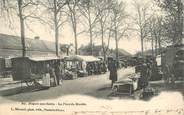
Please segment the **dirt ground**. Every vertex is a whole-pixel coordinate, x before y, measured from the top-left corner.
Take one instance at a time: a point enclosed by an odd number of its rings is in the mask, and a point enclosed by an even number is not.
[[[135,98],[130,96],[124,95],[118,95],[114,96],[112,95],[111,82],[109,79],[109,71],[108,73],[100,75],[96,75],[85,77],[80,78],[72,80],[65,80],[62,85],[60,85],[56,87],[52,87],[48,89],[40,90],[33,90],[24,86],[23,90],[22,90],[7,96],[3,96],[2,98],[6,100],[22,102],[23,101],[35,101],[42,100],[53,99],[62,98],[63,96],[76,95],[91,96],[95,98],[102,99],[110,99],[108,100],[117,99],[133,99]],[[150,82],[150,87],[154,88],[158,93],[158,95],[162,92],[171,92],[176,91],[181,92],[184,96],[184,83],[180,82],[176,82],[176,84],[174,85],[169,85],[165,86],[163,82],[164,81],[153,81],[155,82]],[[130,67],[131,68],[122,69],[118,71],[118,79],[124,79],[129,75],[135,72],[134,68]],[[1,103],[5,102],[6,101],[1,101]],[[152,98],[150,96],[148,100]],[[20,87],[17,89],[20,90]]]

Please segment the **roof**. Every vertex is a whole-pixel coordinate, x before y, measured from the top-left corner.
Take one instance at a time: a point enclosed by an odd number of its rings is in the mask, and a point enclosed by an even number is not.
[[[70,61],[71,60],[76,61],[80,61],[91,62],[100,61],[100,59],[93,56],[89,56],[79,55],[75,55],[71,56],[65,57],[67,58],[65,59]]]
[[[21,38],[18,36],[9,35],[5,34],[0,34],[0,57],[17,57],[22,56],[22,49]],[[53,57],[55,54],[55,44],[54,42],[46,41],[37,39],[33,39],[27,38],[25,40],[26,48],[26,52],[27,50],[26,55],[29,56],[48,56],[52,55]]]
[[[18,61],[16,60],[22,61],[23,60],[27,60],[37,62],[47,61],[56,60],[62,60],[62,58],[57,56],[49,56],[45,57],[41,56],[43,57],[14,57],[11,59]]]
[[[55,46],[54,42],[51,42],[42,40],[34,39],[26,38],[25,41],[27,50],[30,51],[34,51],[36,50],[38,51],[49,52],[47,51],[51,52],[55,52]],[[21,50],[22,48],[21,42],[21,38],[17,36],[2,34],[0,34],[0,49],[12,49]]]
[[[90,45],[85,45],[87,46],[81,46],[79,49],[80,53],[83,55],[90,55],[91,53],[90,54],[91,50],[91,49]],[[100,56],[98,55],[103,55],[102,49],[102,45],[97,45],[93,46],[93,55]],[[120,49],[119,47],[119,56],[125,57],[124,56],[126,57],[131,56],[133,55],[123,49]],[[114,56],[117,54],[115,52],[117,51],[114,49],[115,50],[108,48],[108,51],[106,52],[108,56]]]
[[[119,55],[121,56],[122,55],[127,56],[131,56],[133,55],[123,49],[119,49]]]
[[[147,49],[149,50],[145,50],[144,53],[145,56],[152,56],[152,49]],[[163,47],[161,49],[157,48],[156,50],[158,55],[159,54],[162,52],[165,52],[166,50],[167,49]],[[139,52],[138,52],[133,56],[141,56],[142,54],[140,50]],[[154,55],[155,53],[155,48],[153,51]]]
[[[79,48],[79,54],[84,55],[91,55],[91,47],[88,43],[88,45],[82,46]],[[100,45],[94,45],[93,48],[93,54],[94,56],[98,56],[103,55],[102,48],[102,46]],[[108,48],[106,53],[108,54],[106,55],[109,55],[111,51],[112,50]]]

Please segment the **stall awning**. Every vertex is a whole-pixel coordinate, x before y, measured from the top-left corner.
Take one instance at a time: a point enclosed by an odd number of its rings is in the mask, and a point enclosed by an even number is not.
[[[88,62],[92,62],[99,61],[101,60],[93,56],[84,56],[78,55],[78,57],[80,57],[83,61]]]
[[[87,56],[79,55],[75,55],[73,56],[69,56],[65,58],[66,60],[71,61],[79,61],[92,62],[100,61],[100,59],[93,56]]]
[[[29,57],[30,60],[35,61],[43,61],[56,60],[61,59],[59,57],[55,56],[50,56],[48,57]]]

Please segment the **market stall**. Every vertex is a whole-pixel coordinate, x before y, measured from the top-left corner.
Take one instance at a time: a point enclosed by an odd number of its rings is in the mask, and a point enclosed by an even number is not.
[[[49,57],[20,57],[12,58],[12,74],[13,80],[24,82],[28,85],[26,86],[40,85],[40,83],[38,81],[42,80],[43,81],[41,82],[46,81],[42,79],[46,76],[47,72],[48,74],[47,65],[53,66],[53,64],[58,63],[58,62],[63,60],[58,57],[51,57],[47,56]]]
[[[74,72],[76,72],[78,77],[82,77],[88,75],[90,72],[91,70],[93,74],[95,71],[95,67],[97,67],[97,64],[100,63],[101,60],[93,56],[86,56],[78,55],[74,55],[72,56],[65,57],[66,67],[66,69],[70,70]]]

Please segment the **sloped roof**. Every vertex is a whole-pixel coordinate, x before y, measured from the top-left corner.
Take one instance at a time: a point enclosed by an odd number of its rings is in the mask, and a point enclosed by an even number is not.
[[[142,53],[146,56],[151,56],[152,54],[152,49],[147,49],[149,50],[146,50]],[[162,47],[160,50],[158,47],[157,52],[157,54],[161,54],[159,53],[164,52],[166,51],[166,48]],[[137,52],[134,56],[141,56],[141,54],[142,56],[141,51]],[[153,53],[155,53],[155,49],[154,48]]]
[[[123,49],[119,49],[119,55],[122,56],[120,55],[125,56],[131,56],[133,55]]]
[[[21,39],[20,37],[11,35],[3,34],[0,33],[0,57],[6,58],[9,57],[18,57],[22,56],[22,48]],[[46,41],[37,39],[33,39],[27,38],[25,39],[26,49],[26,56],[32,57],[37,56],[55,56],[55,44],[54,42]]]
[[[49,52],[55,52],[55,44],[52,42],[40,40],[27,38],[25,40],[26,47],[28,51],[34,51]],[[22,48],[21,42],[21,38],[17,36],[2,34],[0,34],[0,49],[6,49],[21,50]]]

